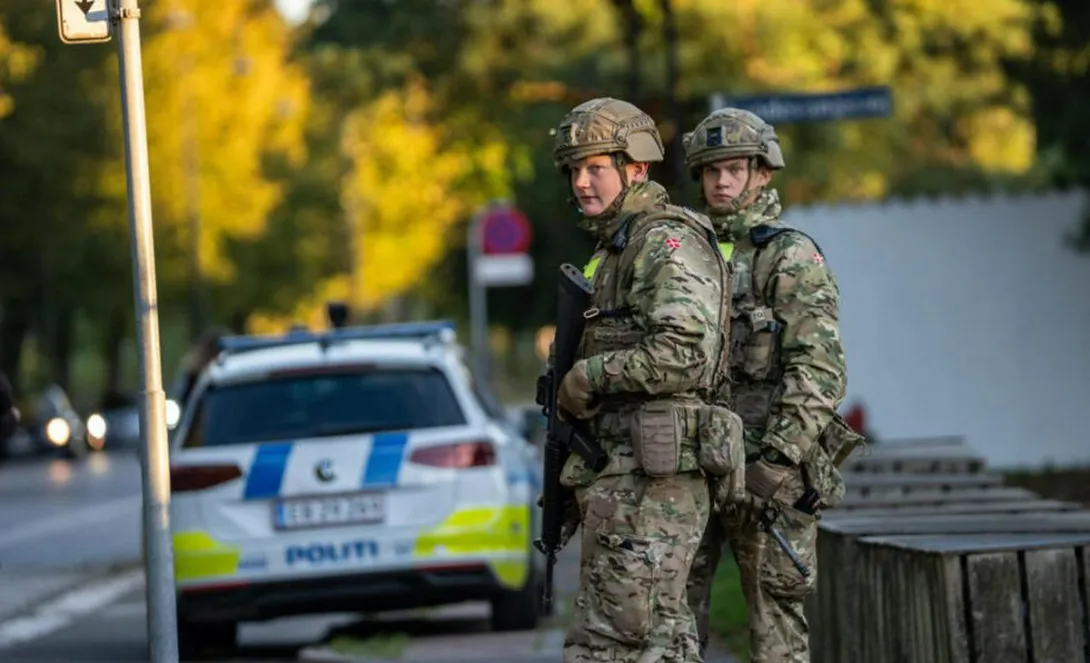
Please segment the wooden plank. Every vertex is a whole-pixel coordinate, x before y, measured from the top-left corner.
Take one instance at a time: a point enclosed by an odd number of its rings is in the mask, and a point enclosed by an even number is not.
[[[978,502],[1012,501],[1023,499],[1041,499],[1038,495],[1024,488],[1008,487],[1004,486],[978,491],[964,491],[948,492],[923,490],[906,494],[872,495],[863,495],[856,493],[847,493],[843,501],[835,511],[839,512],[852,509],[871,508],[877,506],[898,508],[916,506],[941,505],[955,501],[959,503]]]
[[[850,517],[834,520],[822,519],[821,528],[857,536],[869,535],[994,533],[999,534],[1047,532],[1062,533],[1090,533],[1090,512],[1086,511],[1041,513],[965,515],[882,517]]]
[[[976,472],[985,468],[986,462],[982,455],[977,452],[960,438],[939,438],[934,440],[914,441],[868,446],[865,450],[857,451],[845,461],[841,468],[841,472],[900,472],[904,473],[965,472]]]
[[[824,530],[819,533],[819,555],[823,574],[811,629],[824,631],[812,653],[814,663],[849,663],[868,661],[888,663],[979,663],[1084,661],[1088,627],[1083,595],[1090,593],[1090,568],[1085,549],[1090,546],[1090,534],[1021,534],[878,537],[860,537]],[[1000,541],[1012,549],[988,549]],[[963,551],[979,544],[985,551]],[[1018,546],[1030,546],[1030,552],[1019,552]]]
[[[987,473],[971,474],[879,474],[846,472],[842,474],[848,491],[876,490],[887,488],[894,488],[908,492],[913,489],[926,489],[947,491],[965,487],[1002,487],[1003,479],[1000,475]]]
[[[936,436],[924,438],[897,438],[884,440],[879,443],[867,445],[865,452],[855,451],[857,455],[875,456],[902,453],[924,453],[929,450],[939,450],[945,448],[968,449],[972,448],[962,436]]]
[[[954,502],[920,506],[912,505],[903,507],[881,506],[855,508],[850,510],[834,509],[822,513],[822,521],[838,520],[853,517],[889,517],[966,514],[1011,514],[1029,512],[1051,512],[1078,511],[1084,508],[1080,503],[1038,499],[994,502]]]
[[[814,663],[833,663],[837,661],[854,660],[848,650],[853,644],[851,631],[848,627],[857,609],[858,599],[853,593],[853,581],[858,570],[853,551],[854,542],[853,538],[819,531],[817,548],[818,560],[818,582],[807,612],[811,635],[812,657]]]
[[[1081,619],[1083,608],[1080,604],[1078,571],[1074,549],[1052,549],[1031,551],[1023,554],[1033,658],[1035,663],[1069,663],[1083,658],[1085,642]]]
[[[1086,651],[1086,660],[1090,663],[1090,545],[1078,547],[1075,549],[1081,583],[1079,587],[1082,609],[1081,624],[1084,640],[1087,644]]]
[[[972,456],[948,456],[940,458],[925,457],[917,458],[850,458],[841,465],[841,471],[857,473],[945,473],[949,474],[962,473],[980,473],[986,468],[986,462],[983,458]]]
[[[914,535],[869,535],[859,537],[860,545],[882,545],[914,551],[951,555],[979,552],[1013,552],[1065,547],[1090,547],[1090,533],[1071,533],[1024,532],[1020,533],[969,533]]]
[[[963,663],[970,662],[970,637],[967,606],[969,598],[963,590],[967,584],[963,573],[962,558],[957,555],[931,555],[938,560],[936,570],[929,584],[942,596],[931,604],[938,607],[934,616],[936,623],[937,653],[949,663]]]
[[[850,583],[842,587],[846,595],[852,596],[852,613],[841,616],[842,629],[838,634],[845,641],[830,656],[814,663],[846,663],[876,661],[887,663],[966,663],[967,658],[953,658],[949,626],[943,608],[949,594],[946,581],[947,557],[935,554],[919,553],[878,545],[856,545],[853,555],[851,573],[842,577]],[[955,587],[960,591],[960,581]]]
[[[1027,660],[1027,641],[1023,616],[1023,602],[1021,593],[1019,567],[1016,553],[989,553],[967,556],[969,591],[969,607],[972,650],[972,660],[991,663],[1019,662]]]

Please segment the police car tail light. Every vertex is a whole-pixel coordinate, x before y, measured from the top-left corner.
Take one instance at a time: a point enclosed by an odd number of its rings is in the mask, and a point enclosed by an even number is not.
[[[185,492],[205,489],[243,477],[241,469],[235,465],[200,465],[198,466],[175,466],[171,468],[171,492]]]
[[[494,465],[496,460],[494,447],[489,443],[484,441],[475,441],[426,447],[414,450],[410,456],[410,462],[436,467],[464,469],[474,467],[481,467]]]

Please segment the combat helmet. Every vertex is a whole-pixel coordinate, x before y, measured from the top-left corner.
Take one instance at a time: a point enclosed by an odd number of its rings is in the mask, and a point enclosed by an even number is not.
[[[694,178],[699,178],[702,166],[722,160],[740,157],[751,157],[757,159],[766,167],[773,170],[783,169],[785,165],[778,137],[773,126],[752,112],[736,108],[724,108],[714,112],[698,124],[694,130],[683,136],[686,164]]]
[[[622,153],[633,162],[661,162],[664,158],[664,147],[654,119],[631,103],[613,98],[604,97],[590,100],[573,108],[553,131],[554,139],[554,164],[560,169],[589,156]]]

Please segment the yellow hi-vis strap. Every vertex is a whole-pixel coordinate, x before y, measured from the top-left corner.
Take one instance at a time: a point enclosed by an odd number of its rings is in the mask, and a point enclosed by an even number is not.
[[[594,275],[601,262],[601,255],[594,255],[584,267],[583,274],[588,280],[593,280]],[[725,260],[729,262],[733,253],[733,243],[727,242],[720,242],[718,246]]]
[[[592,280],[601,261],[601,256],[595,254],[584,267],[583,274],[588,281]]]

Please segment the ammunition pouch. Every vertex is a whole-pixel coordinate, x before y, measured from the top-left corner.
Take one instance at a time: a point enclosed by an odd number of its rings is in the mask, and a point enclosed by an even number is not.
[[[642,403],[633,416],[630,426],[630,437],[635,460],[644,473],[652,477],[666,477],[681,473],[695,471],[700,467],[697,459],[699,414],[702,404],[659,399]]]
[[[724,477],[745,468],[745,453],[743,431],[743,423],[739,416],[727,408],[716,405],[706,405],[698,411],[698,432],[699,444],[697,457],[701,468],[710,475],[717,477]]]
[[[772,309],[768,307],[747,305],[736,301],[732,312],[731,329],[731,363],[740,369],[743,375],[750,380],[764,380],[770,378],[778,359],[778,348],[780,341],[781,325],[774,317]]]

